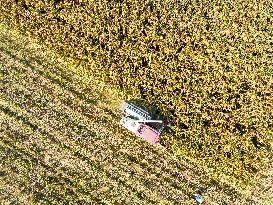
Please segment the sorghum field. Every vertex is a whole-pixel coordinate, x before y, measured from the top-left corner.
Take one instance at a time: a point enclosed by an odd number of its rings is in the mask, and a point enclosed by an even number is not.
[[[118,125],[119,119],[118,106],[122,98],[101,83],[95,82],[78,68],[70,67],[51,54],[46,53],[43,49],[29,42],[25,37],[12,34],[5,27],[1,26],[0,33],[0,67],[1,71],[0,110],[0,198],[1,204],[92,204],[92,202],[100,202],[104,204],[192,204],[191,194],[203,189],[208,189],[204,196],[209,204],[221,202],[231,203],[241,195],[231,188],[224,189],[212,179],[204,175],[203,171],[187,163],[177,160],[165,151],[150,145],[127,132]]]
[[[206,204],[270,204],[272,200],[272,166],[262,172],[257,186],[245,191],[230,186],[211,176],[199,167],[188,162],[176,159],[164,149],[152,146],[128,133],[118,125],[119,117],[118,107],[124,94],[119,93],[99,82],[93,81],[91,77],[80,68],[70,66],[51,53],[46,52],[44,48],[37,45],[30,41],[25,37],[10,31],[1,24],[0,29],[0,194],[0,204],[90,204],[94,203],[107,204],[194,204],[190,196],[194,193],[200,193],[204,198]]]
[[[0,17],[11,26],[30,36],[60,55],[69,58],[74,65],[80,65],[98,79],[116,86],[121,90],[133,96],[141,96],[147,106],[155,107],[175,125],[176,129],[162,136],[161,143],[177,155],[200,164],[216,176],[234,185],[245,187],[254,183],[258,174],[269,162],[272,156],[273,110],[272,44],[273,26],[273,8],[272,1],[235,0],[227,1],[206,1],[145,0],[112,1],[80,0],[75,1],[61,0],[40,0],[36,1],[22,0],[0,1]]]
[[[99,202],[103,203],[176,204],[194,203],[190,197],[194,192],[202,192],[208,204],[272,203],[272,186],[273,64],[272,57],[273,39],[273,9],[271,1],[183,1],[179,2],[171,0],[157,1],[98,1],[88,0],[78,1],[22,0],[14,1],[0,1],[1,39],[1,134],[3,170],[1,176],[3,199],[8,204],[13,197],[22,203],[37,202],[42,203],[73,204]],[[133,99],[148,107],[154,107],[171,121],[175,129],[167,129],[159,141],[166,149],[151,146],[123,130],[118,124],[120,118],[118,108],[123,99]],[[27,35],[31,40],[27,40],[16,31]],[[12,185],[11,179],[19,179]],[[41,45],[34,44],[33,39]]]

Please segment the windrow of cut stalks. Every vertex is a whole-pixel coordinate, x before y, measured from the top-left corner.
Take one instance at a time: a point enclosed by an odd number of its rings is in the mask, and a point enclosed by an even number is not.
[[[176,130],[167,130],[161,139],[161,143],[173,150],[176,154],[186,157],[207,167],[211,171],[237,183],[249,184],[270,157],[272,149],[273,111],[273,73],[272,62],[273,10],[271,1],[250,1],[246,0],[222,1],[199,0],[186,1],[164,0],[114,0],[110,1],[82,0],[71,1],[67,0],[0,0],[0,19],[13,27],[30,35],[57,53],[92,72],[94,76],[119,87],[131,94],[140,94],[148,105],[154,106],[176,126]]]

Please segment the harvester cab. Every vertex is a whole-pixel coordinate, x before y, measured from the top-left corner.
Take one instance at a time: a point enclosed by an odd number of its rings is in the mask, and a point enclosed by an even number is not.
[[[122,118],[120,122],[122,126],[134,133],[138,136],[149,142],[153,144],[158,144],[160,135],[167,124],[165,122],[164,124],[162,120],[152,120],[152,116],[146,111],[135,105],[131,103],[124,102],[121,107],[121,109],[124,115]]]

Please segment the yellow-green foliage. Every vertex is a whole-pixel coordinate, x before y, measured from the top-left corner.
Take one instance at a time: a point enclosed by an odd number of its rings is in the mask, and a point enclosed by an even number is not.
[[[165,133],[160,142],[172,148],[176,153],[197,159],[208,167],[246,182],[257,173],[271,153],[272,147],[273,110],[272,50],[273,22],[272,1],[257,1],[239,0],[223,1],[195,0],[191,1],[157,0],[131,0],[125,1],[119,0],[111,1],[79,0],[75,1],[61,0],[16,0],[6,0],[1,2],[0,14],[2,19],[8,20],[11,25],[30,34],[60,54],[74,59],[87,69],[91,70],[94,75],[119,86],[130,93],[140,93],[147,103],[155,106],[178,127],[175,131]]]

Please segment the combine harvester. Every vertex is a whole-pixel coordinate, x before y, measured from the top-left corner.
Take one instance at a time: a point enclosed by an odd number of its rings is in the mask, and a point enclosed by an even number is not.
[[[142,109],[131,103],[125,102],[124,102],[121,107],[122,112],[124,116],[122,118],[120,122],[122,126],[134,133],[138,136],[149,142],[153,144],[159,144],[159,137],[166,126],[170,125],[166,122],[161,121],[163,120],[152,120],[152,116],[146,111]]]
[[[152,116],[146,111],[142,109],[131,103],[124,102],[121,107],[122,112],[124,116],[122,118],[120,122],[122,126],[134,133],[138,136],[149,142],[153,144],[156,144],[164,148],[163,146],[159,144],[159,137],[166,126],[171,127],[169,123],[162,120],[152,120]],[[204,200],[202,196],[198,194],[193,194],[192,197],[197,203],[201,204]]]

